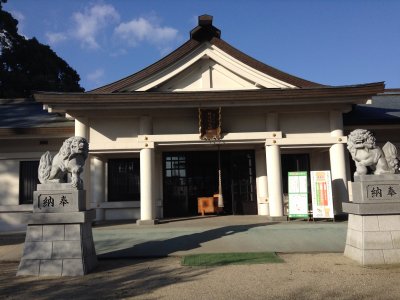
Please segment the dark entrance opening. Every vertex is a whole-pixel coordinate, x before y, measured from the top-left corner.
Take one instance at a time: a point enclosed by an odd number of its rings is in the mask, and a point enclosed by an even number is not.
[[[288,172],[306,171],[308,175],[307,177],[308,189],[308,199],[309,205],[311,208],[311,195],[310,172],[310,163],[309,154],[282,154],[281,158],[282,174],[282,183],[283,193],[287,195],[288,193]]]
[[[197,197],[210,197],[214,194],[218,193],[218,151],[205,151],[201,152],[193,151],[188,152],[169,152],[163,154],[164,217],[172,217],[193,216],[198,214],[197,207]],[[222,178],[222,186],[224,201],[224,213],[229,214],[257,214],[257,203],[255,185],[255,172],[254,151],[249,150],[239,151],[221,151],[220,154]]]

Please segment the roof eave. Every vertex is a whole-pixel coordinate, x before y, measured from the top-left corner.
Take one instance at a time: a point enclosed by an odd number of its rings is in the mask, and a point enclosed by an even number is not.
[[[325,87],[298,89],[263,89],[259,90],[227,91],[187,92],[146,92],[112,93],[97,94],[85,93],[35,93],[34,97],[36,101],[41,102],[56,111],[63,111],[79,109],[84,109],[101,110],[113,108],[144,108],[183,107],[226,106],[272,106],[316,104],[316,105],[337,103],[350,104],[358,104],[363,103],[371,97],[384,91],[384,82],[366,84],[350,86],[334,87]]]

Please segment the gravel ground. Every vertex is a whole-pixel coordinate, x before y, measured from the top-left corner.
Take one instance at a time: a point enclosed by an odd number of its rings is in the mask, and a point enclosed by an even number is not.
[[[362,267],[338,253],[320,253],[318,254],[280,254],[286,263],[277,264],[237,265],[218,267],[181,267],[179,257],[169,257],[160,259],[130,260],[126,259],[114,260],[101,260],[98,268],[92,273],[84,277],[44,278],[15,276],[18,264],[14,262],[0,262],[0,299],[7,299],[400,299],[400,266]]]

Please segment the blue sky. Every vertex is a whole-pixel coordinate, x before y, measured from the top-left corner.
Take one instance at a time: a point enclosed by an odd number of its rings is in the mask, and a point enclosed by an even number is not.
[[[189,31],[197,25],[197,15],[208,14],[215,16],[213,24],[222,31],[221,38],[240,50],[261,61],[288,73],[313,81],[330,85],[345,85],[381,81],[386,81],[386,88],[400,88],[400,1],[392,0],[381,1],[357,0],[274,1],[250,0],[243,1],[193,0],[164,0],[130,1],[126,0],[102,1],[54,0],[9,0],[3,7],[20,21],[19,31],[28,38],[35,37],[44,44],[49,44],[56,53],[70,64],[81,75],[81,85],[87,90],[109,83],[136,72],[158,60],[185,42],[189,37]]]

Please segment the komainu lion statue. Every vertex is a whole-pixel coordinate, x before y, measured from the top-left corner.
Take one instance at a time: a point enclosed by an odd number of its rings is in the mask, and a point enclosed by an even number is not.
[[[71,174],[71,186],[78,189],[83,189],[83,182],[79,175],[82,173],[85,161],[88,156],[88,151],[89,149],[87,140],[84,138],[76,136],[67,139],[64,142],[58,153],[52,158],[48,150],[41,158],[38,171],[38,178],[41,183],[56,182],[66,182],[65,179],[67,173]]]
[[[375,143],[376,139],[370,131],[363,129],[357,129],[352,131],[348,137],[347,147],[356,165],[356,171],[353,175],[364,175],[368,174],[368,168],[376,175],[389,173],[390,174],[398,173],[398,168],[397,149],[392,143],[388,142],[380,149]]]

